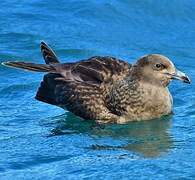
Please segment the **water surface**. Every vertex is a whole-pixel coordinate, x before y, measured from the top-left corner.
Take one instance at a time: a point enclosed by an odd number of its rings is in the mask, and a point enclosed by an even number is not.
[[[195,179],[195,97],[194,86],[195,72],[195,2],[191,0],[154,1],[150,0],[139,0],[135,1],[129,0],[100,0],[96,1],[78,0],[57,0],[53,1],[35,0],[30,1],[20,0],[7,1],[1,0],[0,7],[0,61],[13,60],[21,60],[43,63],[39,48],[40,41],[44,40],[54,48],[57,54],[63,62],[74,61],[96,55],[109,55],[124,59],[131,63],[144,54],[155,53],[161,53],[172,59],[178,68],[187,73],[192,80],[192,84],[188,85],[177,82],[172,83],[170,90],[174,98],[174,115],[146,122],[135,122],[124,125],[111,125],[103,127],[97,127],[91,122],[84,122],[73,115],[56,107],[39,102],[34,99],[36,91],[42,78],[42,74],[30,73],[0,66],[0,174],[0,179],[86,179]]]

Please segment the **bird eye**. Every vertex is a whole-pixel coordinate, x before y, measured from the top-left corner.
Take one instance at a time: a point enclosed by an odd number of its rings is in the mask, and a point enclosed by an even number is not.
[[[156,64],[156,66],[155,64],[156,68],[160,69],[162,66],[161,64]]]
[[[162,63],[158,63],[154,65],[154,66],[156,70],[161,70],[167,67],[164,66],[166,65],[160,64]]]

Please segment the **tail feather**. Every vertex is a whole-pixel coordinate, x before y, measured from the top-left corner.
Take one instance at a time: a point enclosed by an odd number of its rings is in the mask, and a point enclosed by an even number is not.
[[[23,69],[36,72],[51,72],[55,73],[56,71],[53,65],[51,64],[60,63],[57,57],[54,52],[45,42],[41,42],[41,44],[40,46],[42,54],[46,64],[38,64],[26,62],[16,62],[12,61],[4,62],[1,64],[3,65],[11,67]]]
[[[46,43],[42,42],[41,41],[41,46],[40,44],[42,54],[46,64],[37,64],[28,62],[24,62],[10,61],[4,62],[1,64],[10,67],[22,69],[35,72],[43,72],[47,73],[44,76],[43,81],[42,81],[35,97],[37,100],[51,104],[56,105],[58,105],[58,103],[56,99],[55,91],[56,87],[60,82],[59,80],[56,81],[57,78],[62,78],[63,72],[65,72],[61,68],[58,63],[60,63],[57,57],[54,52]],[[61,67],[69,67],[67,70],[71,67],[69,65],[65,65]],[[67,73],[64,73],[65,77]]]
[[[39,64],[24,62],[15,62],[10,61],[6,62],[1,63],[6,66],[17,68],[23,69],[31,71],[40,72],[53,72],[56,70],[53,67],[53,66],[43,64]]]

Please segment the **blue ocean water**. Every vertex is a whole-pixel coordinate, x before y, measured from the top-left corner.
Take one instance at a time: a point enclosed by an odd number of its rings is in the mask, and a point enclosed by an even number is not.
[[[11,60],[19,60],[39,63],[43,63],[39,47],[40,40],[44,40],[52,47],[63,62],[74,61],[96,55],[109,55],[128,60],[130,64],[144,54],[159,53],[166,55],[175,63],[178,68],[188,74],[192,81],[192,85],[187,85],[180,82],[173,82],[170,86],[170,90],[174,98],[174,115],[162,119],[145,122],[134,122],[123,125],[109,125],[104,128],[95,127],[92,123],[82,121],[73,115],[56,107],[39,102],[34,99],[36,91],[42,78],[42,74],[31,73],[0,66],[0,179],[120,179],[195,179],[195,83],[195,0],[162,0],[93,0],[57,0],[53,1],[39,0],[26,1],[22,0],[1,0],[0,5],[0,62]]]

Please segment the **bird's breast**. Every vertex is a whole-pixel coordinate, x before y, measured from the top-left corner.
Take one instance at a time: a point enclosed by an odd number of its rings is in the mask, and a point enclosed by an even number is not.
[[[166,115],[171,113],[172,111],[172,106],[173,102],[172,101],[172,97],[168,89],[169,88],[159,87],[154,87],[145,85],[144,87],[140,87],[139,90],[139,98],[138,98],[136,103],[131,106],[130,105],[127,109],[127,119],[136,120],[145,120],[157,118],[161,117],[162,115]],[[136,106],[134,105],[137,104]]]

